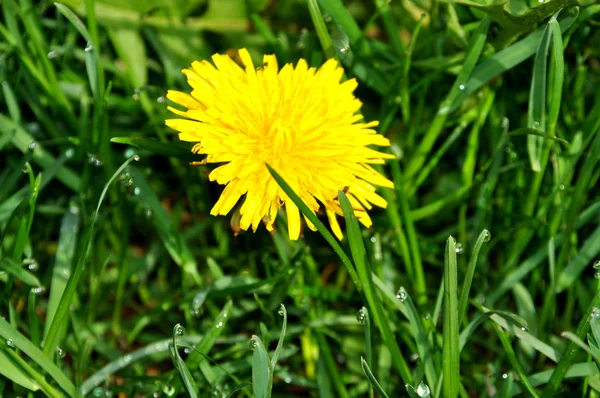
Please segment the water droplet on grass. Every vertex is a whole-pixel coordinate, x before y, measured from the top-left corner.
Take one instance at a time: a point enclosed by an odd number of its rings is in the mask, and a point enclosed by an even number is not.
[[[66,150],[65,155],[66,158],[70,159],[74,156],[75,152],[76,151],[72,148],[70,148]]]
[[[44,286],[41,286],[33,288],[32,287],[31,292],[35,295],[40,295],[46,292],[46,288]]]
[[[66,353],[64,349],[60,347],[57,347],[56,352],[58,358],[64,358],[66,355]]]
[[[6,340],[6,343],[8,347],[15,347],[13,340],[9,338],[9,339]]]
[[[164,386],[163,388],[163,392],[169,397],[174,395],[175,393],[175,388],[172,386]]]
[[[491,239],[491,234],[490,232],[486,230],[484,234],[484,236],[483,241],[485,242],[489,242]]]
[[[184,335],[185,334],[185,330],[184,327],[179,324],[176,324],[174,328],[174,332],[175,336],[180,337]]]
[[[594,275],[594,276],[596,279],[600,279],[600,270],[598,271],[596,271]]]
[[[503,379],[507,379],[508,378],[508,374],[507,373],[503,373],[502,376]]]
[[[159,96],[156,101],[158,102],[156,103],[164,103],[166,99],[165,98],[164,96]]]
[[[457,254],[461,254],[463,251],[464,250],[462,245],[461,243],[457,243],[455,246],[455,250]]]
[[[285,308],[283,304],[280,304],[280,309],[279,307],[278,313],[280,316],[284,316],[285,312],[286,312]]]
[[[141,189],[139,187],[135,187],[133,192],[135,196],[136,195],[137,196],[141,194]]]
[[[419,354],[417,353],[412,353],[410,357],[410,361],[415,362],[419,359]]]
[[[59,54],[55,51],[53,50],[49,52],[48,51],[47,58],[49,59],[53,59],[57,57],[58,55]]]
[[[600,269],[600,260],[596,260],[593,264],[593,268],[596,269]]]
[[[405,288],[403,287],[404,286],[400,287],[396,295],[396,298],[400,300],[401,303],[404,303],[408,297],[408,294]]]
[[[89,52],[93,51],[93,45],[90,43],[88,43],[84,50],[85,52]]]
[[[465,85],[461,84],[460,86],[459,84],[459,89],[462,91],[464,91],[466,87]]]
[[[37,143],[34,139],[34,141],[31,141],[28,146],[28,149],[33,150],[34,150],[39,147],[38,141]]]
[[[423,382],[421,382],[418,386],[416,390],[416,391],[420,398],[421,397],[423,398],[430,397],[431,392],[430,391],[429,387]]]
[[[594,307],[591,313],[591,319],[595,320],[599,320],[600,318],[600,308],[596,307]]]
[[[33,272],[37,271],[39,268],[39,264],[34,260],[28,264],[28,269]]]
[[[254,339],[255,338],[251,338],[249,344],[250,349],[253,351],[256,349],[258,344],[257,343]]]
[[[366,320],[366,311],[364,307],[360,309],[359,310],[356,315],[356,317],[357,321],[361,324],[364,324]]]

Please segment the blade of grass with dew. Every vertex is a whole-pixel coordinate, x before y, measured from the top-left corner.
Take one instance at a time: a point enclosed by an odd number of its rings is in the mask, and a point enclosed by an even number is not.
[[[600,226],[594,230],[584,242],[582,246],[573,257],[571,260],[558,277],[556,288],[557,293],[560,293],[571,287],[580,278],[582,273],[600,252]]]
[[[361,356],[361,366],[365,375],[366,375],[369,382],[381,398],[389,398],[373,374],[369,366],[365,360]]]
[[[286,194],[298,208],[302,213],[315,227],[329,244],[340,259],[345,267],[352,281],[359,292],[363,290],[362,285],[354,266],[348,257],[332,234],[318,218],[298,196],[276,171],[269,165],[267,165],[268,170],[278,184]]]
[[[233,303],[229,300],[215,318],[213,324],[206,332],[202,340],[189,355],[185,363],[191,368],[195,368],[206,359],[205,357],[210,351],[216,342],[218,338],[223,332],[233,309]]]
[[[328,32],[319,7],[317,0],[308,0],[308,7],[310,15],[318,37],[324,52],[327,58],[335,58],[335,51],[332,40]]]
[[[51,324],[66,286],[67,281],[72,269],[72,263],[75,253],[77,239],[79,227],[79,209],[75,204],[71,204],[69,211],[65,213],[62,220],[55,260],[52,272],[52,277],[50,287],[50,292],[43,335],[45,340]],[[66,326],[65,324],[59,338],[62,338]]]
[[[284,305],[282,303],[279,310],[278,314],[283,317],[282,329],[281,330],[280,335],[276,349],[271,359],[271,369],[275,369],[282,349],[286,332],[287,324],[287,311]]]
[[[372,352],[371,324],[371,321],[368,309],[363,306],[359,311],[358,315],[360,323],[364,323],[365,354],[366,360],[361,357],[361,361],[365,361],[369,368],[373,366],[372,357],[373,357]],[[369,392],[369,397],[373,398],[373,391],[371,388]]]
[[[469,261],[462,288],[458,306],[459,314],[459,325],[461,324],[466,312],[467,305],[472,282],[479,257],[480,250],[484,242],[488,242],[491,236],[490,232],[485,228],[480,234],[475,243],[471,257]]]
[[[252,381],[254,397],[259,398],[271,398],[272,371],[268,354],[261,339],[257,335],[252,335],[251,340],[251,344],[253,348],[252,361]]]
[[[519,376],[519,380],[529,393],[529,395],[533,397],[538,398],[538,394],[537,393],[529,381],[525,372],[518,359],[514,350],[511,345],[509,338],[499,325],[496,329],[496,332],[499,338],[511,364],[513,368]]]
[[[177,142],[170,142],[166,146],[165,143],[158,140],[142,137],[114,137],[109,141],[116,143],[128,145],[145,150],[153,154],[162,156],[173,157],[192,162],[193,161],[202,161],[202,156],[193,154],[191,151],[192,147],[189,143],[176,141]]]
[[[67,394],[72,397],[79,397],[81,396],[76,388],[72,383],[56,365],[39,349],[34,345],[24,336],[4,319],[0,316],[0,335],[6,340],[10,340],[12,345],[20,350],[30,358],[42,369],[48,373]]]
[[[570,342],[565,348],[556,367],[544,389],[542,394],[542,398],[548,398],[556,396],[556,393],[571,366],[577,352],[575,349],[575,343]],[[600,306],[600,291],[598,291],[592,300],[587,309],[577,328],[576,335],[580,339],[584,339],[589,329],[589,321],[591,314],[596,307]]]
[[[443,351],[442,355],[443,369],[443,378],[442,385],[444,397],[449,398],[457,397],[459,392],[460,374],[459,326],[458,321],[459,316],[457,294],[457,273],[456,244],[454,239],[451,235],[447,241],[446,245],[444,267],[444,305],[443,316]]]
[[[428,335],[421,321],[421,317],[418,312],[412,300],[411,296],[407,294],[400,298],[398,294],[394,295],[383,282],[376,275],[372,275],[374,285],[379,289],[383,296],[403,314],[409,322],[411,331],[414,336],[418,353],[421,359],[425,364],[425,375],[430,385],[437,385],[438,381],[438,375],[433,360],[433,356],[429,344]]]
[[[191,373],[183,360],[179,354],[177,344],[177,337],[180,337],[182,328],[180,324],[176,324],[173,329],[172,339],[169,345],[169,350],[171,357],[176,369],[180,375],[181,379],[186,391],[190,398],[196,398],[199,396],[197,394],[198,388],[195,382]]]
[[[139,156],[135,155],[124,162],[107,183],[104,188],[100,196],[96,209],[91,218],[91,222],[86,235],[79,249],[79,256],[75,266],[74,270],[69,277],[63,294],[57,307],[56,312],[46,335],[45,343],[43,349],[45,355],[50,356],[53,354],[60,342],[60,331],[67,318],[70,305],[76,292],[79,282],[83,274],[83,269],[92,241],[95,225],[101,205],[110,185],[123,170],[134,160],[139,160]]]
[[[34,141],[33,137],[20,126],[0,113],[0,131],[3,135],[8,134],[12,135],[11,141],[21,152],[25,153],[30,150],[29,146]],[[80,178],[71,170],[64,166],[55,173],[57,178],[69,188],[76,192],[79,190]],[[45,169],[50,168],[58,161],[48,152],[39,146],[32,150],[33,155],[32,157],[33,161]]]
[[[457,109],[467,97],[496,77],[520,64],[536,53],[545,26],[536,31],[525,38],[500,51],[495,54],[484,59],[476,67],[465,85],[465,89],[450,106],[448,111],[451,112]],[[563,33],[572,26],[574,22],[578,20],[579,12],[578,7],[573,7],[567,11],[567,16],[559,22],[561,30]]]
[[[0,259],[0,268],[16,278],[27,285],[34,287],[40,287],[41,283],[37,277],[33,274],[25,269],[20,265],[14,261],[7,257],[5,257]]]
[[[49,383],[45,380],[44,376],[35,369],[30,365],[13,350],[7,350],[6,354],[26,372],[31,376],[32,380],[36,382],[39,387],[48,397],[55,398],[61,398],[62,394],[58,391]]]
[[[338,198],[345,217],[348,240],[354,262],[363,287],[367,302],[373,316],[375,322],[379,329],[385,344],[392,356],[392,360],[396,368],[405,383],[412,383],[412,376],[405,360],[400,350],[397,342],[391,331],[381,300],[374,290],[370,266],[366,260],[366,252],[359,225],[352,206],[348,198],[344,192],[338,191]]]
[[[406,57],[404,58],[401,78],[400,83],[400,93],[402,116],[405,124],[409,124],[411,119],[410,92],[409,86],[410,82],[409,76],[412,57],[414,49],[416,43],[425,17],[422,14],[414,29],[410,41],[406,50]]]
[[[405,171],[405,175],[408,179],[412,179],[422,167],[442,130],[446,120],[447,116],[450,112],[450,106],[454,104],[461,92],[465,90],[468,80],[471,75],[480,56],[487,38],[487,34],[491,23],[491,18],[487,17],[482,20],[470,41],[465,60],[459,73],[450,91],[441,103],[438,111],[430,126],[407,166]]]

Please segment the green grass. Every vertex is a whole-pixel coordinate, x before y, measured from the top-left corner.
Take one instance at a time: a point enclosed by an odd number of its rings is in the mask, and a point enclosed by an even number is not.
[[[234,0],[153,1],[71,0],[59,3],[12,0],[0,2],[0,375],[0,396],[45,396],[337,397],[600,396],[600,262],[600,140],[599,5],[590,0],[511,1],[507,4],[478,1]],[[335,56],[345,66],[346,78],[357,78],[365,119],[380,121],[379,133],[387,136],[398,159],[380,168],[395,183],[395,189],[379,189],[389,207],[372,211],[373,227],[360,227],[343,192],[339,193],[344,241],[337,241],[319,216],[314,216],[273,169],[273,176],[317,229],[290,243],[284,214],[280,214],[273,235],[264,230],[233,235],[228,218],[208,215],[222,188],[208,181],[209,166],[192,167],[188,163],[201,160],[165,126],[167,89],[188,90],[180,70],[194,60],[245,47],[257,61],[265,53],[276,53],[280,64],[304,58],[314,67]]]

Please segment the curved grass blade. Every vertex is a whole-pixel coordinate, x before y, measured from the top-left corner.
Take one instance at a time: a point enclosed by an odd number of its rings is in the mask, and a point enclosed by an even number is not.
[[[497,334],[499,337],[503,347],[514,369],[517,373],[521,382],[526,389],[532,397],[539,398],[537,393],[529,381],[516,355],[516,354],[511,345],[507,334],[503,331],[501,327],[497,326],[496,329]]]
[[[27,285],[35,287],[41,286],[39,279],[33,274],[25,269],[9,258],[5,257],[5,258],[0,259],[0,269],[2,269]]]
[[[276,349],[271,360],[271,368],[274,370],[280,355],[282,349],[287,327],[287,311],[284,305],[282,303],[278,312],[279,315],[283,316],[283,321],[282,328]]]
[[[182,325],[178,324],[174,326],[173,331],[172,339],[169,345],[169,351],[174,364],[180,376],[187,393],[191,398],[198,398],[198,388],[188,368],[183,360],[179,354],[177,346],[177,337],[181,336]]]
[[[373,374],[370,369],[366,361],[361,356],[361,366],[370,383],[381,398],[389,398],[389,397],[382,388]]]
[[[470,259],[462,288],[458,307],[459,315],[459,325],[461,324],[465,314],[469,295],[473,278],[479,255],[480,250],[484,242],[489,241],[490,233],[486,228],[480,234],[474,246],[472,255]]]
[[[59,334],[62,325],[66,323],[70,306],[83,273],[84,266],[90,247],[95,225],[101,205],[107,192],[109,186],[132,161],[140,159],[136,154],[123,163],[106,184],[101,194],[95,211],[92,216],[90,225],[86,237],[82,243],[79,256],[73,272],[70,276],[67,282],[64,293],[61,298],[56,310],[55,316],[47,333],[43,350],[46,356],[50,357],[54,352],[59,343]]]

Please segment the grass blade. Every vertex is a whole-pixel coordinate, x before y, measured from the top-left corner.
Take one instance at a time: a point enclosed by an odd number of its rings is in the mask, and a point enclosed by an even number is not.
[[[271,394],[272,375],[272,371],[268,354],[261,339],[254,334],[251,339],[251,345],[253,350],[252,361],[252,381],[254,397],[257,398],[270,398]]]
[[[371,371],[369,366],[365,360],[361,356],[361,366],[370,383],[377,393],[381,398],[389,398],[387,394],[383,390],[381,386]]]
[[[177,346],[177,337],[181,337],[183,328],[180,324],[174,325],[173,331],[172,340],[169,345],[169,350],[174,364],[180,376],[187,393],[191,398],[198,398],[198,388],[188,368],[183,360],[179,354]]]
[[[459,315],[459,325],[461,324],[466,312],[467,305],[472,282],[479,255],[480,250],[484,242],[490,241],[491,234],[488,230],[484,229],[479,236],[476,242],[470,259],[462,288],[458,307]]]
[[[460,378],[460,361],[458,312],[457,289],[457,275],[456,246],[454,238],[450,236],[447,241],[445,253],[444,270],[444,289],[443,332],[443,378],[442,385],[444,397],[449,398],[458,397]]]

